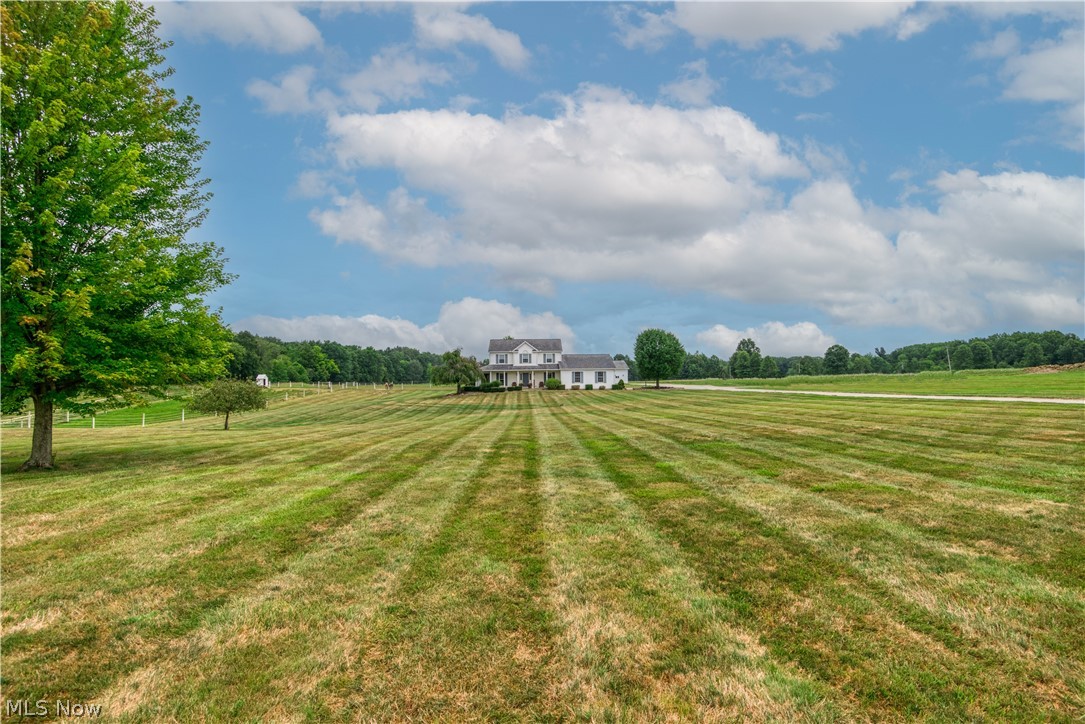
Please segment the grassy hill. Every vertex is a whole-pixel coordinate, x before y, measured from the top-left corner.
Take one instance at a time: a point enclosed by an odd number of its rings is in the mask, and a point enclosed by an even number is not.
[[[95,701],[109,719],[341,720],[374,719],[927,719],[1072,720],[1085,710],[1085,522],[1081,476],[1085,439],[1077,406],[822,398],[681,391],[528,392],[453,396],[425,387],[402,391],[350,390],[274,402],[269,410],[243,416],[225,433],[214,418],[145,428],[57,429],[58,472],[14,473],[30,447],[27,431],[3,432],[2,611],[5,699]]]

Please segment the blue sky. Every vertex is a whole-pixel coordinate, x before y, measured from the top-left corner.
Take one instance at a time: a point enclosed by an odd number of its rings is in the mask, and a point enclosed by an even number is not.
[[[639,330],[659,326],[677,333],[687,348],[729,357],[741,336],[753,336],[767,355],[819,354],[836,341],[855,351],[1003,331],[1055,329],[1082,333],[1085,260],[1083,13],[1082,3],[668,3],[305,4],[249,3],[156,3],[175,89],[202,104],[201,135],[211,143],[202,165],[214,192],[209,219],[196,234],[224,246],[237,281],[211,298],[233,329],[277,336],[483,354],[487,338],[559,336],[579,352],[630,352]]]

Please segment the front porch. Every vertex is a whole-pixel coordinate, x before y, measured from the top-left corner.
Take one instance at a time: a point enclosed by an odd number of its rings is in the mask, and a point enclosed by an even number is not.
[[[496,380],[503,386],[514,385],[521,385],[526,388],[545,388],[545,380],[549,378],[561,379],[557,370],[511,370],[509,371],[494,371],[486,373],[488,382]]]

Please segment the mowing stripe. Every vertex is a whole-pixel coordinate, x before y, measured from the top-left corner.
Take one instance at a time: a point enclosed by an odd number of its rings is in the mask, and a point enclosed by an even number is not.
[[[286,478],[301,486],[295,494],[253,511],[223,527],[197,530],[212,538],[181,559],[167,559],[165,568],[154,575],[154,585],[148,586],[146,577],[138,570],[127,571],[123,559],[114,559],[112,565],[95,562],[92,568],[76,567],[76,571],[93,571],[95,575],[76,578],[63,588],[48,584],[37,599],[27,596],[32,608],[60,609],[66,616],[50,627],[5,637],[5,658],[16,659],[23,648],[37,652],[27,680],[7,680],[6,692],[45,692],[48,685],[85,700],[92,697],[122,671],[136,667],[138,656],[132,649],[146,646],[145,641],[166,641],[196,627],[204,616],[267,577],[280,573],[292,558],[319,544],[322,538],[357,515],[359,506],[370,505],[458,442],[458,430],[448,430],[431,439],[419,439],[418,433],[407,438],[412,443],[383,461],[387,469],[370,462],[358,470],[341,469],[339,477],[328,480],[306,469],[290,468]],[[59,641],[70,645],[83,640],[88,632],[103,640],[96,654],[72,663],[66,660],[67,646],[41,648],[44,641]],[[102,618],[73,615],[68,610],[81,611],[87,598],[99,595],[104,574],[110,582],[110,597],[121,610],[95,608]],[[160,647],[152,645],[151,655]],[[113,569],[117,578],[108,577]]]
[[[1066,669],[1067,657],[1077,653],[1076,641],[1085,635],[1085,601],[1078,590],[1059,587],[998,562],[946,551],[946,546],[909,527],[883,520],[881,516],[855,510],[728,463],[727,459],[693,452],[681,442],[659,433],[644,430],[644,424],[625,424],[611,417],[595,424],[623,436],[640,451],[658,460],[671,460],[676,473],[801,537],[829,557],[915,604],[923,606],[947,628],[961,628],[972,640],[971,646],[993,650],[1010,670],[1017,671],[1022,660],[1032,667],[1027,676],[1043,699],[1061,691],[1064,700],[1069,697],[1077,666]],[[600,415],[586,413],[581,419],[602,420]]]
[[[305,711],[318,721],[335,702],[322,694],[328,683],[357,672],[356,637],[395,589],[397,581],[445,521],[461,489],[479,474],[491,433],[499,434],[509,421],[498,409],[482,428],[448,430],[455,444],[444,453],[420,455],[426,452],[417,442],[414,461],[386,459],[382,468],[350,483],[361,491],[374,484],[385,488],[375,502],[359,508],[356,515],[291,563],[278,575],[228,602],[222,609],[206,615],[198,628],[170,647],[180,653],[134,672],[103,695],[103,703],[136,719],[185,718],[194,710],[228,712],[237,705],[236,690],[248,691],[243,710],[246,717],[262,720],[294,719]],[[213,675],[216,687],[209,692],[204,682]]]
[[[389,712],[406,719],[513,719],[526,710],[544,717],[553,704],[545,699],[552,633],[547,611],[540,604],[545,575],[539,530],[538,454],[529,415],[515,409],[510,426],[493,443],[478,472],[460,492],[442,528],[417,555],[389,601],[360,635],[358,678],[339,682],[338,695],[346,699],[352,715],[368,719]]]
[[[754,475],[775,479],[850,505],[862,505],[869,511],[922,529],[927,537],[976,544],[975,555],[990,555],[999,550],[1008,565],[1048,579],[1060,586],[1085,584],[1085,537],[1082,532],[1083,522],[1072,507],[1029,498],[1029,506],[1021,506],[1015,515],[1006,512],[1006,496],[1002,494],[1000,505],[971,500],[959,480],[947,480],[924,472],[902,474],[899,467],[889,464],[862,463],[843,465],[824,462],[828,455],[810,455],[805,449],[794,450],[791,437],[774,433],[770,442],[760,442],[742,430],[730,427],[724,435],[712,434],[710,426],[699,422],[696,435],[690,434],[691,423],[654,421],[647,414],[634,415],[644,423],[630,432],[648,427],[675,431],[664,436],[686,448],[744,468]],[[906,466],[907,450],[895,453]],[[584,410],[607,411],[597,405],[587,405]],[[915,497],[921,495],[931,498],[927,505]],[[986,515],[975,515],[981,508]]]
[[[1035,690],[1022,691],[1012,683],[1023,681],[1029,670],[991,652],[968,651],[969,642],[924,610],[871,583],[781,527],[769,524],[759,515],[717,496],[706,496],[703,489],[685,479],[670,465],[649,455],[605,429],[568,415],[559,419],[576,433],[619,487],[683,552],[709,584],[722,593],[735,617],[762,631],[762,640],[778,658],[796,661],[806,670],[839,688],[841,695],[851,696],[872,716],[906,716],[924,713],[961,719],[976,714],[959,694],[967,689],[981,694],[989,712],[1010,712],[1020,716],[1040,716],[1050,704],[1035,701]]]
[[[553,581],[550,595],[556,618],[562,625],[563,677],[556,682],[557,698],[578,702],[566,715],[580,719],[623,720],[632,716],[645,720],[788,719],[831,716],[836,709],[831,689],[805,678],[792,667],[772,660],[753,635],[728,623],[719,598],[705,589],[702,580],[615,487],[601,465],[558,419],[562,413],[540,397],[538,417],[539,440],[543,448],[543,488],[547,503],[545,522]]]

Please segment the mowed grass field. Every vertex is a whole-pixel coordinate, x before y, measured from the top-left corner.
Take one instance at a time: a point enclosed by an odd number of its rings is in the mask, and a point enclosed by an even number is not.
[[[1075,365],[1061,370],[1039,372],[1019,369],[969,370],[958,372],[927,372],[912,374],[884,374],[805,376],[778,378],[676,380],[668,384],[694,384],[771,389],[935,395],[1015,397],[1013,396],[1085,399],[1085,366]]]
[[[1067,405],[826,398],[671,390],[525,392],[453,396],[426,387],[400,391],[351,390],[277,403],[266,411],[239,416],[225,433],[213,418],[155,427],[57,430],[58,472],[15,473],[30,448],[27,431],[4,431],[2,520],[3,698],[97,702],[110,720],[728,720],[1079,720],[1085,713],[1085,410]]]

